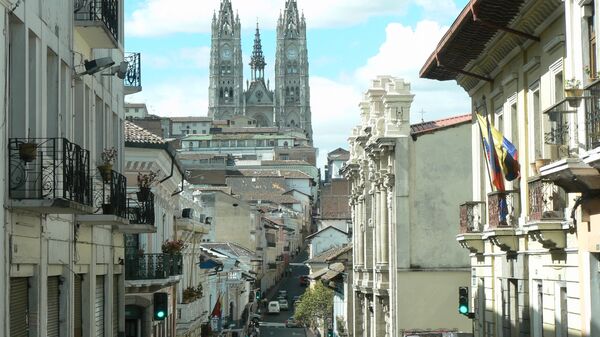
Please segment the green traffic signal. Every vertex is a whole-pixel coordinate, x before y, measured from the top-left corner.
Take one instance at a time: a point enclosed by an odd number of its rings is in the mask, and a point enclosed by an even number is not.
[[[464,305],[460,305],[462,306],[459,306],[459,312],[464,315],[468,313],[468,307]]]
[[[158,311],[156,314],[157,317],[160,318],[164,318],[165,316],[165,312],[163,311]]]
[[[164,320],[168,314],[168,293],[161,292],[159,293],[153,293],[153,319],[156,321]]]
[[[257,290],[255,294],[257,300],[259,300],[261,297],[261,291],[259,290]]]
[[[469,302],[468,287],[459,287],[459,299],[458,310],[460,314],[464,315],[468,315],[469,313]]]

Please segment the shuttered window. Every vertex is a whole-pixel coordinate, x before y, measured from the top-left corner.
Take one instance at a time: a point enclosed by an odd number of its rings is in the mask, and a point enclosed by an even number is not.
[[[83,274],[76,274],[74,278],[74,337],[83,337],[82,334],[82,288]]]
[[[105,306],[104,293],[104,276],[96,276],[95,303],[95,319],[96,333],[96,337],[105,337],[104,330],[104,310]]]
[[[59,276],[54,276],[52,277],[48,277],[47,288],[47,333],[48,337],[59,337],[59,328],[60,324],[59,317],[59,302],[60,298],[59,285]]]
[[[119,276],[115,274],[113,284],[113,296],[112,317],[113,337],[118,337],[119,312]]]
[[[28,278],[10,278],[10,337],[28,337]]]

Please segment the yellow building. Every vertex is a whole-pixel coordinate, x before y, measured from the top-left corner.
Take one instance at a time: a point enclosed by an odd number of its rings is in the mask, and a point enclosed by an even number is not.
[[[472,126],[473,198],[461,204],[459,243],[471,252],[471,310],[474,314],[475,336],[600,336],[600,306],[598,265],[600,248],[596,218],[600,210],[596,192],[600,187],[597,167],[598,105],[596,43],[598,1],[521,0],[503,1],[473,0],[461,13],[422,68],[421,77],[439,80],[455,80],[471,97],[474,110],[488,116],[491,122],[519,150],[520,178],[506,183],[505,192],[492,189],[488,173],[487,160],[482,148],[481,134],[475,118]],[[501,204],[506,201],[508,214],[504,218]]]

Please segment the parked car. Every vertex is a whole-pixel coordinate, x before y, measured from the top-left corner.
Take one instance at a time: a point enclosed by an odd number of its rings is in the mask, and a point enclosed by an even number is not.
[[[292,302],[294,302],[294,303],[298,301],[300,297],[300,296],[297,295],[293,297]]]
[[[268,313],[271,314],[276,314],[280,313],[281,309],[280,308],[280,303],[277,301],[272,301],[268,303]]]
[[[299,280],[300,286],[308,286],[310,281],[308,276],[307,275],[303,275],[299,277]]]
[[[289,310],[288,301],[285,299],[280,299],[278,303],[279,303],[280,310],[285,310],[285,311]]]
[[[288,328],[292,328],[301,327],[301,325],[295,320],[293,316],[292,316],[288,318],[286,322],[286,327]]]
[[[286,299],[287,299],[287,291],[285,290],[279,290],[278,295],[278,297],[282,297]]]

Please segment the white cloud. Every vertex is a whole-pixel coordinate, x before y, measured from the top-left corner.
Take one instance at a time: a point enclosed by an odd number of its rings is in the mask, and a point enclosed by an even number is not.
[[[153,82],[144,85],[142,92],[126,97],[126,102],[146,103],[151,114],[169,117],[182,116],[203,116],[207,115],[208,101],[208,78],[204,77],[189,77],[185,78],[174,78],[166,79],[160,82]]]
[[[458,13],[458,9],[454,0],[415,0],[415,3],[419,6],[421,6],[424,12],[424,19],[444,20],[454,18],[456,13]]]
[[[220,7],[220,0],[145,0],[126,20],[127,34],[133,36],[162,36],[177,33],[209,33],[214,10],[218,11]],[[338,27],[357,24],[375,16],[402,14],[411,0],[329,0],[325,2],[313,0],[298,0],[298,9],[304,12],[310,28]],[[255,24],[256,17],[264,28],[274,28],[279,14],[284,8],[284,0],[269,0],[253,1],[232,0],[233,10],[239,12],[242,28],[253,28]]]
[[[414,29],[398,23],[390,23],[386,29],[386,40],[381,46],[378,53],[367,61],[366,65],[356,70],[356,80],[364,90],[373,78],[379,75],[392,75],[401,77],[410,82],[412,91],[416,96],[411,108],[412,122],[420,121],[421,117],[419,113],[422,109],[425,113],[423,119],[428,120],[438,119],[452,115],[467,113],[471,110],[468,95],[453,81],[441,82],[419,78],[419,72],[422,66],[433,51],[441,38],[448,28],[433,21],[425,20],[418,23]],[[430,2],[424,0],[420,2]]]

